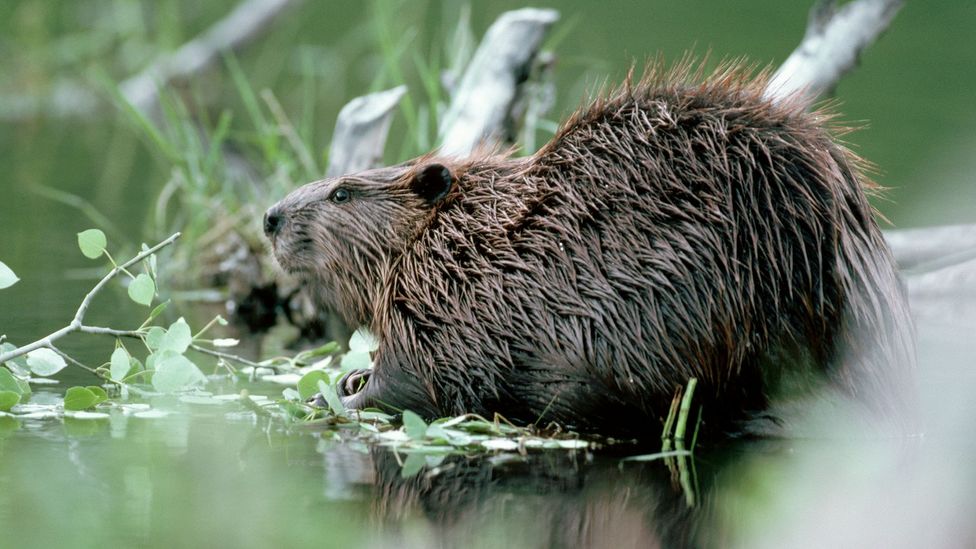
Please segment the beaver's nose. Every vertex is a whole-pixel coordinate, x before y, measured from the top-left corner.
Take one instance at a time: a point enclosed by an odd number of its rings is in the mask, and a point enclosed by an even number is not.
[[[278,233],[285,222],[285,218],[281,211],[276,206],[272,206],[264,215],[263,227],[265,234],[269,237],[273,236]]]

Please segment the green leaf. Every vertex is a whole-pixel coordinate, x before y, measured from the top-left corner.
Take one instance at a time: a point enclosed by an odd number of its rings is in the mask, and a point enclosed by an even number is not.
[[[206,382],[206,378],[196,365],[185,357],[172,351],[160,351],[154,361],[155,371],[152,377],[152,385],[159,392],[168,393],[180,391]]]
[[[148,318],[147,323],[152,321],[157,317],[166,309],[170,302],[169,300],[161,303],[156,306],[151,312]]]
[[[409,478],[414,476],[420,472],[426,465],[426,458],[424,454],[418,452],[409,454],[404,461],[401,471],[401,478]]]
[[[96,398],[95,405],[108,400],[108,395],[104,388],[97,386],[88,386],[85,388],[94,394]]]
[[[369,352],[350,351],[343,356],[340,363],[343,370],[369,369],[371,365],[371,360]]]
[[[425,437],[427,429],[427,425],[421,417],[415,413],[409,410],[405,410],[402,415],[403,426],[406,433],[412,440],[420,440]]]
[[[335,386],[327,383],[319,379],[318,384],[319,390],[328,404],[330,409],[335,415],[345,417],[347,414],[346,408],[342,403]]]
[[[318,390],[318,381],[324,381],[327,386],[330,380],[328,373],[323,370],[312,370],[303,375],[301,379],[297,382],[297,387],[300,399],[304,401],[312,397]]]
[[[378,350],[379,340],[365,327],[361,327],[356,330],[350,338],[349,345],[350,352],[363,352],[367,353]]]
[[[319,357],[333,354],[339,350],[339,343],[332,341],[314,349],[303,351],[299,353],[295,356],[295,360],[298,362],[308,363]]]
[[[110,376],[112,380],[120,381],[124,379],[131,369],[131,365],[128,353],[124,347],[118,347],[112,353],[110,361]]]
[[[151,277],[144,273],[140,273],[135,278],[128,286],[128,295],[136,303],[147,306],[151,304],[153,298],[156,290],[155,285]]]
[[[100,229],[89,229],[78,234],[78,245],[84,255],[91,259],[97,259],[105,250],[107,243],[105,235]]]
[[[18,394],[18,395],[23,393],[21,386],[11,372],[5,368],[0,367],[0,391],[10,391]]]
[[[8,390],[0,390],[0,411],[9,412],[11,408],[20,402],[21,395],[16,392]]]
[[[155,254],[152,254],[146,259],[149,270],[153,277],[155,277],[157,272],[157,259]],[[147,252],[150,248],[146,243],[142,243],[141,248],[141,252]]]
[[[3,364],[15,374],[20,376],[25,377],[29,374],[29,368],[26,361],[26,356],[22,355],[3,363]],[[18,347],[8,342],[0,343],[0,354],[4,354],[14,350]]]
[[[7,265],[0,261],[0,290],[11,286],[16,283],[19,279],[11,269]]]
[[[71,387],[66,392],[64,399],[64,409],[71,411],[78,411],[87,409],[93,407],[99,398],[90,390],[84,387]]]
[[[52,350],[47,348],[39,348],[27,354],[27,365],[34,374],[41,376],[51,376],[67,366],[66,362],[62,357]]]
[[[192,336],[190,328],[184,319],[181,317],[169,327],[160,342],[159,351],[172,351],[178,354],[183,354],[192,342]]]
[[[159,326],[152,326],[148,331],[146,337],[146,344],[150,349],[155,350],[159,349],[164,337],[166,334],[166,330]]]

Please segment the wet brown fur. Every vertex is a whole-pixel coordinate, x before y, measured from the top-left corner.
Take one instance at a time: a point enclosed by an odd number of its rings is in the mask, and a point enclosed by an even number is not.
[[[864,192],[874,187],[863,174],[863,162],[831,137],[829,112],[811,111],[798,99],[774,102],[764,97],[766,74],[755,77],[738,63],[725,64],[709,76],[685,62],[669,70],[651,65],[638,83],[628,82],[574,114],[547,145],[528,158],[484,154],[462,160],[428,155],[405,164],[309,184],[275,206],[287,222],[273,244],[282,267],[300,274],[351,322],[370,326],[380,341],[372,374],[362,391],[345,397],[349,406],[413,410],[430,417],[472,412],[530,422],[557,421],[581,430],[656,436],[676,390],[693,377],[700,379],[696,394],[711,424],[726,427],[765,411],[780,379],[806,364],[831,384],[887,413],[899,406],[898,393],[913,361],[911,322],[893,264]],[[417,194],[418,171],[440,164],[450,169],[451,192],[433,202]],[[337,205],[328,198],[340,186],[353,193],[350,201]]]

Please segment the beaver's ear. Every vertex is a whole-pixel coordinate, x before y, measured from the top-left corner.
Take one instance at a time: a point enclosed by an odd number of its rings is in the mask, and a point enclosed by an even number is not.
[[[451,190],[454,181],[454,177],[450,170],[444,165],[438,163],[434,163],[425,166],[419,170],[411,184],[413,191],[422,198],[432,205],[440,203],[448,194]]]

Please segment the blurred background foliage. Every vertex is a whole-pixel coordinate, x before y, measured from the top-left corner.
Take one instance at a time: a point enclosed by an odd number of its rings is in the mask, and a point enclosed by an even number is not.
[[[74,249],[74,232],[95,225],[107,231],[112,245],[134,250],[141,241],[156,241],[179,229],[185,236],[164,265],[184,290],[234,284],[220,274],[229,257],[240,264],[232,267],[262,282],[271,276],[258,226],[263,210],[287,191],[324,173],[335,114],[353,97],[404,83],[409,90],[394,118],[384,160],[393,163],[429,150],[436,132],[437,113],[450,97],[440,83],[441,72],[461,69],[490,23],[504,11],[525,5],[511,0],[484,2],[377,0],[296,1],[248,45],[187,80],[177,80],[162,94],[161,108],[142,119],[118,100],[118,85],[223,19],[238,3],[234,1],[142,0],[10,0],[0,3],[0,166],[0,218],[4,231],[0,254],[23,280],[14,291],[0,293],[0,319],[12,342],[58,327],[94,274]],[[908,1],[885,36],[867,50],[859,67],[842,81],[837,91],[843,120],[864,128],[845,137],[854,149],[878,166],[877,180],[891,190],[875,205],[897,228],[974,221],[976,158],[969,152],[976,142],[976,113],[971,100],[976,80],[976,49],[970,44],[976,5],[965,0],[946,0],[935,3]],[[803,36],[810,3],[757,0],[738,3],[666,0],[643,2],[540,2],[560,10],[561,18],[551,30],[544,48],[554,53],[554,107],[533,131],[536,148],[595,88],[621,81],[631,66],[659,53],[674,61],[689,51],[712,60],[738,58],[778,66]],[[92,314],[127,322],[125,310],[96,307]]]
[[[117,85],[214,24],[238,3],[232,0],[4,0],[0,7],[0,258],[23,280],[0,294],[0,331],[19,344],[63,326],[101,269],[95,269],[76,249],[75,233],[96,224],[108,233],[112,249],[160,239],[179,229],[202,239],[221,218],[247,226],[281,193],[323,172],[335,115],[354,96],[404,83],[410,88],[391,129],[386,161],[398,161],[429,147],[438,105],[447,98],[437,82],[440,71],[460,63],[497,15],[524,2],[305,0],[283,14],[257,40],[188,81],[174,82],[156,116],[142,121],[113,99]],[[241,547],[298,544],[353,545],[374,530],[366,508],[382,511],[382,497],[367,503],[368,489],[337,474],[365,457],[349,458],[347,445],[309,435],[297,437],[216,416],[176,415],[172,422],[49,423],[27,430],[9,417],[0,422],[0,522],[19,546],[203,543],[220,538]],[[781,441],[780,451],[753,448],[742,466],[719,477],[725,504],[704,507],[736,528],[755,528],[738,542],[749,547],[820,539],[825,546],[971,546],[973,386],[971,335],[948,330],[949,314],[944,324],[921,329],[927,375],[920,381],[930,440],[888,442],[911,452],[908,458],[867,441],[856,446]],[[885,36],[867,50],[858,69],[837,88],[842,119],[865,127],[844,139],[879,168],[877,179],[891,190],[876,206],[899,228],[976,221],[976,112],[972,100],[976,79],[976,4],[970,0],[908,1]],[[597,85],[620,82],[631,65],[660,52],[673,61],[688,51],[778,65],[801,40],[810,2],[667,0],[643,1],[538,1],[561,11],[546,47],[554,52],[556,102],[548,118],[561,121]],[[471,520],[453,526],[484,546],[521,546],[545,524],[562,533],[573,508],[593,511],[593,525],[608,517],[639,517],[653,509],[685,509],[655,503],[666,491],[653,484],[634,499],[637,475],[612,464],[585,489],[574,462],[561,485],[553,475],[517,476],[474,512],[446,497],[447,506],[493,522],[491,529],[470,529]],[[138,325],[145,312],[123,306],[125,289],[112,286],[86,317],[94,325]],[[400,536],[427,545],[435,528],[424,521],[431,508],[414,506],[396,516]],[[64,350],[79,357],[108,357],[114,342],[89,338],[64,344]],[[281,114],[295,127],[300,148],[279,133]],[[654,518],[629,521],[636,529],[668,523]],[[443,493],[467,498],[463,485],[446,485]],[[182,528],[199,516],[211,517],[201,526]],[[93,108],[94,115],[71,115],[70,110]],[[210,156],[212,142],[221,144],[220,158]],[[478,474],[496,484],[500,473]],[[845,423],[825,412],[820,421]],[[540,140],[552,126],[540,124]]]

